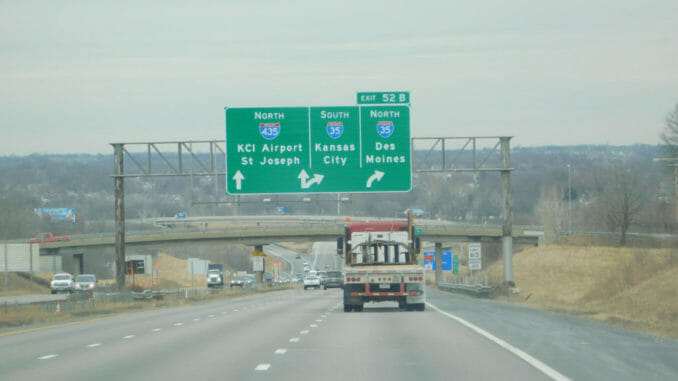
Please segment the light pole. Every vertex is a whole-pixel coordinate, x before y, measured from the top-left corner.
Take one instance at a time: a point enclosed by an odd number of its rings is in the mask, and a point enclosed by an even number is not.
[[[572,235],[572,231],[571,212],[571,199],[572,201],[571,194],[571,165],[569,164],[567,165],[568,171],[568,235]]]

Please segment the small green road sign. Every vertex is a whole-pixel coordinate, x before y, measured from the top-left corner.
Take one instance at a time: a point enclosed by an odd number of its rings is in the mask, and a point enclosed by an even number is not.
[[[453,274],[457,275],[459,272],[459,255],[453,255],[453,259],[452,268]]]
[[[409,92],[358,92],[357,95],[357,104],[409,104],[410,100]]]
[[[226,108],[226,190],[228,194],[355,192],[380,192],[409,191],[411,187],[410,118],[408,105],[368,105],[360,106],[249,108]]]
[[[415,228],[414,230],[414,234],[415,236],[419,236],[423,234],[423,229],[421,228]]]

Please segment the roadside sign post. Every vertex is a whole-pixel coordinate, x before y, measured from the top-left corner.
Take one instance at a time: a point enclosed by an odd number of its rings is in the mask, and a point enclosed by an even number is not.
[[[478,271],[482,269],[481,243],[468,243],[468,262],[470,271],[474,271],[474,270]]]

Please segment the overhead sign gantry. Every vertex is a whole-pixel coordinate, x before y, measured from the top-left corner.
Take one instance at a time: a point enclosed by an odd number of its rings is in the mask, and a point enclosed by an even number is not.
[[[226,189],[228,194],[300,193],[349,192],[386,192],[409,191],[411,186],[410,108],[408,104],[376,104],[371,105],[314,107],[272,107],[226,108]]]

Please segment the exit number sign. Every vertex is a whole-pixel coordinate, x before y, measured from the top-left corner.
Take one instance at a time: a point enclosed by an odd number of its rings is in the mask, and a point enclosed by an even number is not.
[[[358,92],[357,95],[357,104],[409,104],[410,100],[409,92]]]

